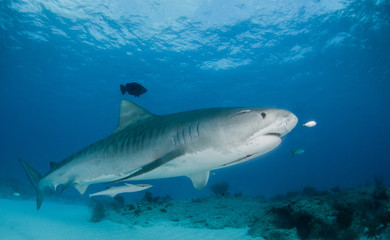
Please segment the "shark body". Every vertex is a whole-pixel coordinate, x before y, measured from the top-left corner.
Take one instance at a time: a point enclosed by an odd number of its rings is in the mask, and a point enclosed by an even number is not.
[[[281,138],[288,133],[296,126],[298,118],[287,110],[268,108],[215,108],[196,110],[166,115],[156,115],[131,102],[122,100],[120,110],[120,119],[116,131],[107,137],[88,146],[58,163],[51,163],[51,170],[43,176],[33,169],[24,161],[19,159],[37,192],[37,209],[40,208],[43,198],[44,188],[49,187],[55,190],[58,185],[63,185],[63,190],[72,185],[83,195],[89,184],[104,183],[132,180],[142,180],[186,176],[190,178],[196,189],[201,189],[207,184],[210,170],[226,167],[241,163],[265,154],[278,146],[281,142]]]

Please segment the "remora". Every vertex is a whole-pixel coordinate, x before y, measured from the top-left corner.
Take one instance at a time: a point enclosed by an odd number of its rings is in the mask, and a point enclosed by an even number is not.
[[[19,159],[33,185],[37,192],[37,210],[41,206],[43,198],[44,188],[49,187],[55,190],[58,185],[63,184],[63,190],[73,185],[82,195],[86,190],[88,185],[96,183],[165,178],[180,176],[187,176],[192,180],[193,186],[197,189],[201,189],[207,184],[210,170],[226,167],[247,161],[269,152],[281,143],[281,138],[288,133],[296,126],[298,119],[294,114],[286,110],[270,108],[215,108],[196,110],[166,115],[156,115],[131,102],[122,100],[120,110],[120,118],[118,126],[114,133],[105,138],[90,145],[58,163],[51,163],[51,169],[46,175],[42,176],[24,161]]]

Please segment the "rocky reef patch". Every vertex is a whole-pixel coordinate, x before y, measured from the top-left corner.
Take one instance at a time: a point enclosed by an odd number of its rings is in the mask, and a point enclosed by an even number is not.
[[[193,199],[181,200],[175,200],[168,196],[154,196],[149,192],[145,192],[143,198],[138,201],[126,202],[124,198],[120,196],[113,198],[83,198],[57,193],[48,193],[46,200],[74,204],[88,204],[91,213],[90,222],[99,222],[103,220],[107,220],[123,224],[129,227],[140,226],[145,227],[167,222],[188,228],[199,228],[216,229],[233,228],[248,229],[247,234],[254,238],[261,238],[269,240],[315,240],[361,240],[366,239],[385,240],[390,239],[390,189],[383,184],[383,178],[375,178],[375,185],[366,185],[348,189],[334,188],[328,191],[319,191],[312,187],[307,187],[300,191],[291,192],[271,198],[245,196],[241,194],[230,194],[228,183],[220,183],[210,186],[211,196]],[[35,193],[31,187],[11,179],[0,179],[0,197],[13,200],[35,200]]]
[[[250,197],[239,194],[229,194],[224,183],[214,187],[214,195],[202,198],[185,200],[174,200],[168,196],[164,197],[153,197],[150,192],[146,192],[144,197],[136,203],[126,204],[120,198],[103,204],[105,208],[105,219],[130,226],[150,226],[168,221],[173,222],[181,226],[196,228],[222,229],[227,227],[234,228],[248,228],[248,234],[254,238],[260,237],[271,240],[275,239],[282,240],[298,239],[307,240],[313,239],[336,240],[375,239],[390,239],[390,230],[387,226],[390,222],[390,190],[381,183],[373,186],[364,186],[342,190],[336,187],[330,191],[319,191],[311,187],[307,187],[303,191],[286,193],[269,200],[259,197]]]

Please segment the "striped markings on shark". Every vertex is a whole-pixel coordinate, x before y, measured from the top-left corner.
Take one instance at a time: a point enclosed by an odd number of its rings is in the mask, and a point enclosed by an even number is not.
[[[253,107],[247,108],[213,108],[196,110],[163,115],[156,115],[150,112],[134,103],[123,100],[120,107],[120,117],[117,129],[107,137],[96,142],[75,153],[58,163],[51,163],[51,170],[43,176],[24,161],[19,159],[37,193],[37,210],[43,202],[44,189],[48,187],[54,190],[61,184],[65,190],[72,185],[83,195],[90,184],[101,183],[108,183],[132,180],[145,180],[185,176],[191,179],[193,186],[200,190],[207,184],[211,170],[222,168],[245,162],[260,156],[274,149],[281,143],[282,137],[289,133],[296,125],[298,120],[296,116],[290,112],[282,109]]]

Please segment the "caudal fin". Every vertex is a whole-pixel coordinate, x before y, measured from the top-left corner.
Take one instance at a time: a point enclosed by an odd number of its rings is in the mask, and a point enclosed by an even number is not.
[[[123,96],[126,92],[126,87],[124,85],[120,85],[120,89]]]
[[[27,174],[30,181],[34,187],[37,193],[37,209],[39,209],[42,203],[44,190],[39,187],[39,183],[42,178],[41,174],[39,173],[31,167],[28,163],[21,159],[19,159],[19,161],[23,167]]]

